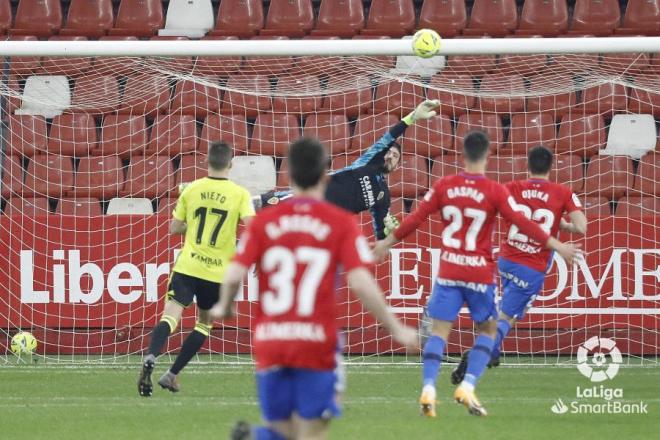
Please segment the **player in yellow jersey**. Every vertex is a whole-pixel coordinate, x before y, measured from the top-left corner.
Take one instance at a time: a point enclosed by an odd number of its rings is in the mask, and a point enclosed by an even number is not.
[[[171,367],[157,382],[160,386],[173,392],[179,391],[177,375],[197,352],[208,337],[212,326],[212,320],[209,311],[219,298],[220,286],[225,270],[235,253],[238,221],[247,224],[254,212],[250,194],[246,189],[228,180],[232,156],[232,148],[222,141],[210,145],[208,156],[208,177],[196,180],[185,187],[179,197],[170,226],[170,233],[185,235],[184,246],[177,258],[170,278],[164,311],[158,324],[153,330],[148,351],[143,360],[142,370],[138,382],[138,391],[141,396],[148,397],[152,395],[153,388],[151,378],[156,359],[170,334],[175,330],[183,311],[197,298],[198,318],[195,327],[185,340],[177,357]]]

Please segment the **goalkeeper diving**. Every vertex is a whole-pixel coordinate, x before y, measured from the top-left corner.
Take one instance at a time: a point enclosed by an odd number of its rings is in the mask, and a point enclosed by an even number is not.
[[[432,118],[437,114],[436,110],[441,103],[437,100],[426,100],[420,104],[408,115],[392,127],[357,159],[350,165],[330,175],[330,180],[325,193],[326,200],[342,208],[354,213],[358,213],[369,210],[372,216],[374,233],[377,240],[382,240],[400,224],[397,218],[389,213],[391,199],[387,179],[387,175],[399,167],[401,160],[402,148],[395,140],[405,133],[406,128],[418,121]],[[272,191],[265,194],[252,198],[257,209],[270,205],[276,205],[280,201],[293,196],[291,191]]]

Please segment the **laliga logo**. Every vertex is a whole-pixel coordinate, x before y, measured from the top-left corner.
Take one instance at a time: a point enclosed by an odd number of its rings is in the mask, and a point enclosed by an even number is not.
[[[613,379],[617,374],[622,360],[622,356],[614,341],[607,338],[600,338],[595,335],[578,348],[577,356],[578,368],[581,374],[588,378],[593,382],[602,382],[608,379]],[[612,361],[608,361],[608,353]],[[608,352],[602,353],[603,349]]]

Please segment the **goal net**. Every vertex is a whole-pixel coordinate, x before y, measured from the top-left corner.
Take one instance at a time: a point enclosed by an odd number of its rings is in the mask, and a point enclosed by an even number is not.
[[[39,342],[38,352],[48,360],[127,362],[131,354],[141,354],[162,308],[169,272],[182,241],[167,230],[179,185],[205,175],[205,156],[210,141],[225,140],[233,144],[236,153],[231,176],[257,194],[288,186],[286,152],[288,143],[301,135],[316,136],[331,149],[334,171],[351,163],[389,128],[425,98],[441,100],[439,116],[408,128],[401,140],[403,158],[401,167],[389,175],[393,214],[401,219],[413,209],[435,179],[461,169],[462,137],[471,129],[485,129],[493,144],[487,175],[501,182],[526,178],[526,150],[544,144],[557,154],[552,179],[569,185],[580,198],[590,222],[586,238],[561,236],[583,244],[587,260],[573,267],[556,258],[542,292],[527,315],[504,342],[504,362],[562,363],[573,360],[578,347],[593,336],[613,338],[622,353],[656,363],[660,344],[660,274],[659,239],[660,155],[655,155],[660,104],[660,56],[648,53],[539,55],[476,55],[440,56],[427,60],[406,56],[43,57],[7,57],[1,80],[2,211],[0,215],[0,354],[8,353],[9,338],[20,329],[33,332]],[[392,251],[391,258],[374,270],[391,306],[410,325],[421,326],[424,310],[440,260],[438,250],[441,226],[438,216],[432,216],[425,226]],[[402,353],[342,285],[338,290],[340,323],[346,339],[346,351],[358,362],[400,360]],[[250,277],[238,302],[239,318],[215,326],[198,359],[242,363],[250,352],[249,325],[256,298],[256,281]],[[468,315],[462,312],[447,348],[452,356],[471,346],[475,335]],[[192,307],[169,341],[167,353],[175,353],[195,321]],[[359,215],[365,233],[373,238],[370,215]],[[502,238],[501,224],[495,233],[494,244]]]

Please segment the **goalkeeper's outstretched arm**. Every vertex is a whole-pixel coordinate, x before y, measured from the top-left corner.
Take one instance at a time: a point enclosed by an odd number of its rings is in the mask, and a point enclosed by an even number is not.
[[[429,119],[437,115],[436,109],[440,106],[439,100],[425,100],[416,107],[415,110],[405,117],[399,122],[393,126],[366,151],[357,159],[342,170],[357,168],[366,165],[378,154],[390,148],[393,142],[403,134],[408,126],[413,125],[416,121]]]

